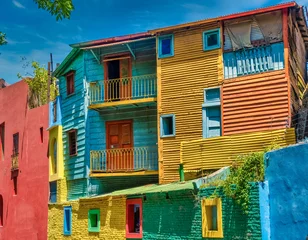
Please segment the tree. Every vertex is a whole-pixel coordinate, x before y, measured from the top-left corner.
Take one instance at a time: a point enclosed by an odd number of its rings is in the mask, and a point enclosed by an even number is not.
[[[37,62],[32,62],[33,73],[33,77],[29,77],[25,78],[25,80],[29,87],[29,106],[30,108],[34,108],[43,105],[47,103],[48,79],[48,71]],[[51,81],[50,90],[50,100],[54,100],[58,93],[56,85],[56,79],[52,77]],[[19,78],[23,78],[22,77],[19,73],[18,76]]]
[[[69,19],[72,11],[74,10],[74,6],[73,5],[72,0],[32,0],[39,6],[37,7],[45,10],[49,12],[50,14],[55,16],[57,21],[62,19],[65,18]],[[0,31],[0,46],[6,44],[7,42],[5,33],[4,33]]]

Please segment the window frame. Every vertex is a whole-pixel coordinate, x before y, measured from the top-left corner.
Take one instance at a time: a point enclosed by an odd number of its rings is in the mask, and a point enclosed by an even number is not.
[[[175,114],[164,114],[160,116],[160,136],[161,138],[174,137],[176,136],[176,125]],[[167,118],[168,117],[172,117],[173,128],[172,131],[173,129],[173,134],[165,135],[164,136],[163,129],[163,118]]]
[[[223,228],[222,209],[222,203],[221,198],[203,198],[202,201],[202,237],[205,238],[223,238]],[[211,207],[216,205],[217,209],[217,230],[209,230],[208,216],[207,207]]]
[[[217,29],[213,29],[211,30],[205,31],[202,33],[203,39],[203,50],[206,51],[217,49],[219,49],[221,46],[220,32],[220,28],[215,28]],[[216,45],[212,46],[207,46],[207,40],[206,36],[211,34],[217,32],[218,38],[217,36],[218,42]]]
[[[172,57],[174,56],[174,35],[172,34],[167,34],[169,35],[164,35],[158,36],[158,57],[159,59],[163,58]],[[162,40],[171,38],[171,42],[170,46],[171,52],[168,54],[162,54]]]
[[[75,92],[75,71],[73,70],[71,71],[70,71],[65,75],[66,81],[66,88],[67,88],[66,90],[67,96],[70,96],[74,94]],[[69,80],[73,83],[71,84],[72,86],[69,85]],[[72,77],[70,80],[69,77]],[[69,88],[72,87],[72,89]],[[68,91],[71,90],[71,92]]]
[[[127,199],[126,202],[126,238],[142,238],[143,236],[143,226],[142,209],[142,199],[140,198],[136,199]],[[129,222],[131,217],[129,214],[129,206],[131,205],[139,205],[140,209],[139,216],[140,226],[139,230],[140,229],[139,233],[133,233],[129,232]]]
[[[100,209],[89,209],[88,212],[88,232],[100,232]],[[93,214],[97,215],[97,227],[92,227],[91,224],[91,215],[95,215]]]
[[[220,107],[220,136],[222,136],[222,118],[221,103],[221,99],[222,95],[221,91],[221,87],[210,87],[212,88],[208,88],[204,89],[204,102],[202,105],[202,134],[203,138],[210,138],[208,133],[207,118],[207,110],[212,107]],[[206,98],[206,92],[209,90],[213,90],[215,89],[219,89],[219,98],[218,100],[208,101]],[[216,137],[218,137],[217,135]]]
[[[13,134],[13,143],[12,156],[18,156],[19,152],[19,132],[17,132]],[[17,139],[16,141],[16,145],[15,142],[15,135]]]
[[[64,213],[63,215],[64,219],[63,224],[64,222],[63,227],[63,235],[68,236],[70,236],[72,233],[72,207],[70,206],[65,206],[63,209],[63,213]],[[68,230],[66,230],[67,223],[66,218],[66,212],[68,212],[70,221],[69,224],[70,222],[70,229]]]
[[[70,130],[66,133],[68,133],[68,141],[69,149],[68,147],[69,153],[69,155],[70,157],[77,156],[78,152],[77,141],[77,129],[74,129]],[[71,154],[71,141],[70,134],[73,133],[75,134],[75,147],[76,145],[75,153]]]
[[[0,227],[3,227],[4,225],[4,202],[3,197],[0,193]]]

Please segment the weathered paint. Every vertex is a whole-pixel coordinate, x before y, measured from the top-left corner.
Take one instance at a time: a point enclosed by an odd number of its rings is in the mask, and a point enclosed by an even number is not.
[[[271,239],[270,230],[270,215],[269,196],[269,189],[268,182],[266,181],[259,183],[259,195],[260,211],[260,215],[262,234],[262,240],[269,240]]]
[[[180,160],[180,141],[197,139],[202,137],[202,115],[203,89],[205,88],[218,86],[221,82],[222,78],[222,51],[219,49],[208,51],[203,51],[202,32],[208,30],[215,29],[220,26],[214,21],[206,25],[200,27],[176,31],[174,33],[174,57],[158,59],[158,67],[157,71],[158,83],[158,118],[163,114],[175,114],[176,120],[176,136],[168,138],[158,138],[159,149],[160,173],[160,183],[170,182],[179,179],[178,171]]]
[[[189,141],[183,142],[181,145],[181,161],[184,165],[184,172],[197,172],[201,170],[207,170],[218,169],[226,166],[230,166],[237,156],[241,154],[247,154],[253,152],[261,151],[273,143],[278,144],[281,146],[286,146],[295,143],[295,132],[293,128],[289,129],[285,129],[270,131],[265,131],[250,133],[237,134],[233,135]]]
[[[288,89],[288,85],[284,70],[252,75],[248,76],[225,80],[222,88],[223,100],[223,113],[224,131],[223,135],[227,135],[257,131],[280,129],[285,128],[288,124],[288,97],[287,93]]]
[[[62,126],[60,125],[56,126],[49,130],[49,181],[54,181],[60,179],[64,177],[64,170],[63,155],[63,151],[62,132]],[[58,171],[54,172],[52,166],[53,165],[52,160],[52,156],[54,153],[54,144],[55,140],[57,142],[56,147],[57,145],[57,170]]]
[[[0,160],[0,194],[3,198],[4,222],[4,226],[0,228],[0,239],[35,239],[42,240],[47,239],[47,219],[48,207],[47,207],[49,191],[48,190],[48,159],[47,155],[48,147],[48,133],[46,130],[48,126],[48,105],[32,109],[28,109],[27,101],[28,87],[24,81],[21,81],[0,90],[0,124],[5,123],[5,143],[4,160]],[[19,170],[11,173],[11,157],[13,146],[13,134],[19,132],[19,154],[18,156]],[[14,194],[13,176],[17,176],[17,195]],[[40,128],[43,128],[43,142],[41,142],[41,137]]]
[[[61,204],[50,204],[49,207],[48,230],[48,239],[52,240],[67,239],[78,239],[82,240],[93,239],[117,239],[115,240],[125,239],[126,207],[126,198],[120,197],[110,197],[106,198],[81,199],[77,201],[66,202]],[[100,232],[96,233],[88,232],[88,209],[100,209]],[[63,212],[64,206],[72,206],[72,231],[71,236],[63,236]]]
[[[282,239],[292,239],[296,240],[305,239],[308,235],[307,231],[308,227],[308,197],[308,176],[307,172],[308,164],[307,160],[308,156],[308,144],[300,144],[267,153],[265,159],[265,178],[268,182],[269,186],[270,225],[271,239],[275,240]]]

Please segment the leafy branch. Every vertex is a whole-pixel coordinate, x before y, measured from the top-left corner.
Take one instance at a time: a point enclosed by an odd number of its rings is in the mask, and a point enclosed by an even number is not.
[[[34,0],[34,2],[39,6],[37,7],[47,11],[52,15],[56,16],[56,20],[61,20],[64,18],[65,18],[69,19],[70,17],[71,12],[74,10],[74,6],[73,5],[72,0]]]

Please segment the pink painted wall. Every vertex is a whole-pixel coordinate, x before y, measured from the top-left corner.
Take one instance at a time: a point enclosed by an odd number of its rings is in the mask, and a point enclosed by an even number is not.
[[[0,229],[0,240],[17,240],[21,239],[34,240],[43,240],[47,239],[48,201],[49,192],[48,167],[48,159],[47,155],[48,147],[48,133],[46,130],[48,126],[48,105],[33,109],[28,109],[27,104],[27,98],[28,88],[25,82],[21,81],[0,90],[0,124],[5,123],[5,145],[4,160],[0,158],[0,193],[3,198],[3,210],[4,214],[3,219],[4,224]],[[13,146],[13,134],[19,131],[19,167],[17,179],[17,195],[14,197],[14,186],[11,169],[11,158]],[[43,144],[41,141],[40,128],[43,127]]]

